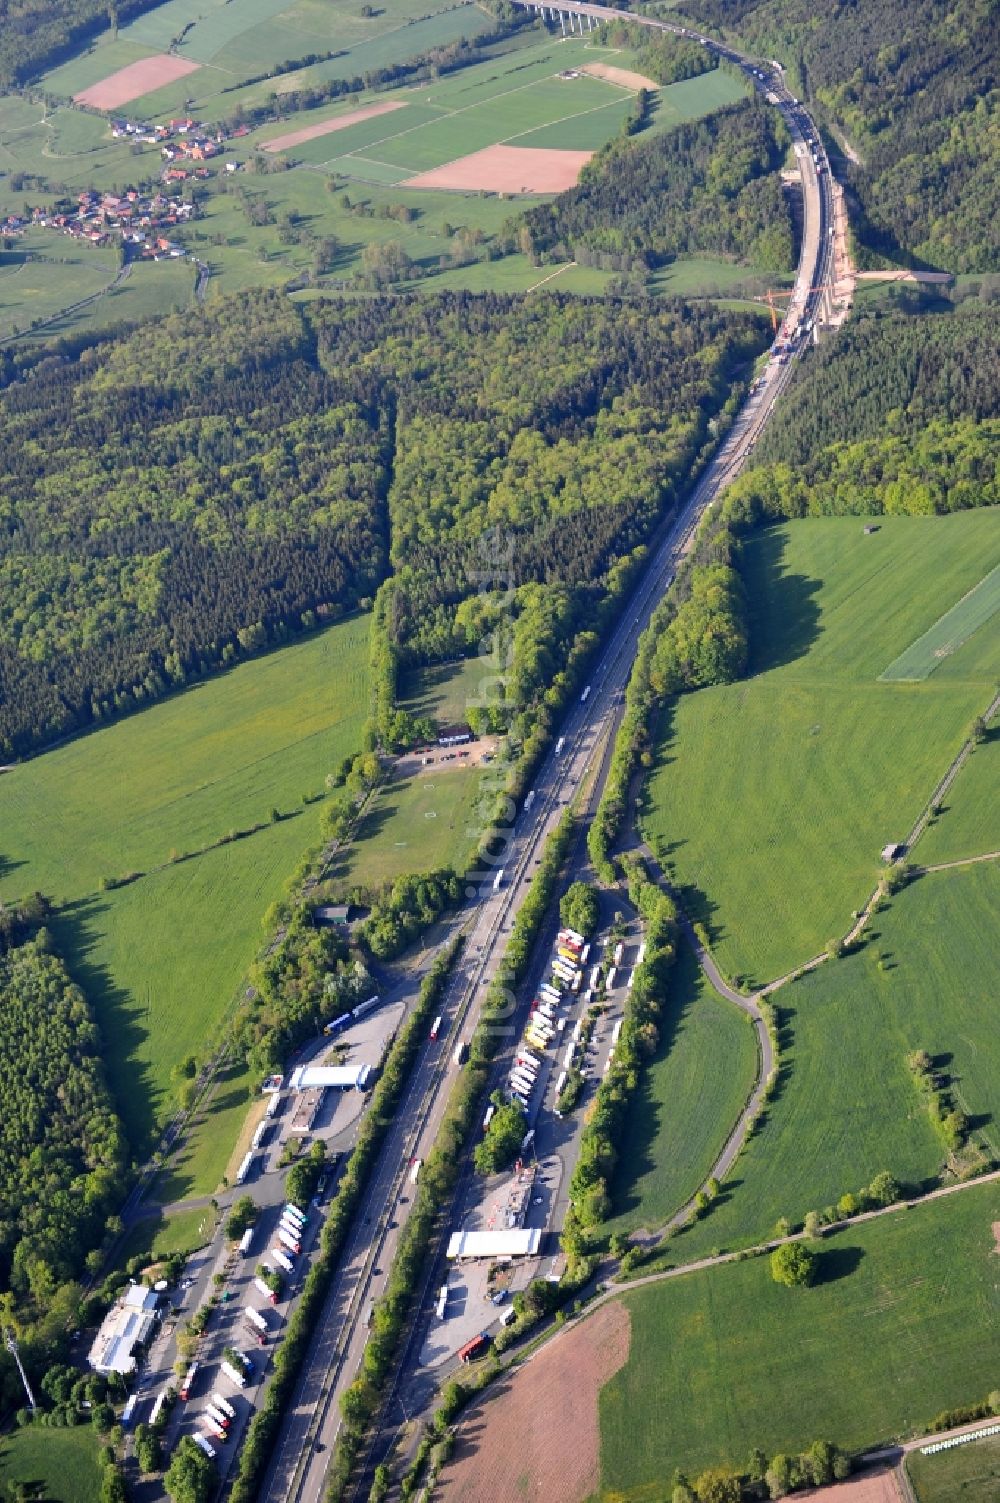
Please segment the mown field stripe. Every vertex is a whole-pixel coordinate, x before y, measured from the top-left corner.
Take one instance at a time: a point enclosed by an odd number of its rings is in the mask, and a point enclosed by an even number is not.
[[[929,677],[946,657],[953,655],[979,628],[987,623],[1000,609],[1000,565],[997,565],[931,627],[911,644],[878,677],[883,682],[920,681]]]

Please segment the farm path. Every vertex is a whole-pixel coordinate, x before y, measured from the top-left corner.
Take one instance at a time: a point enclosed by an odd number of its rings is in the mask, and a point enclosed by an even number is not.
[[[950,861],[917,867],[917,874],[928,874],[1000,859],[1000,851],[993,851],[982,854],[955,859]]]

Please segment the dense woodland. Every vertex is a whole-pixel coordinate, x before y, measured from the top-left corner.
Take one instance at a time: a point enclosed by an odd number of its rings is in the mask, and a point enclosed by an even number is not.
[[[779,274],[793,269],[794,249],[790,213],[777,175],[790,141],[778,112],[753,99],[653,137],[616,140],[585,169],[580,183],[548,204],[535,207],[522,216],[521,248],[536,256],[545,255],[625,271],[663,264],[680,255],[710,253]]]
[[[307,316],[278,293],[262,291],[220,301],[70,357],[42,359],[23,374],[8,367],[0,408],[0,754],[9,756],[142,703],[191,677],[335,616],[373,593],[392,567],[397,581],[392,631],[408,662],[434,661],[473,649],[499,608],[477,602],[487,533],[502,528],[510,558],[499,583],[522,587],[512,629],[520,648],[511,694],[522,701],[559,668],[582,620],[613,582],[608,577],[641,546],[761,337],[758,323],[739,315],[548,298],[470,297],[318,303]]]
[[[872,251],[960,271],[1000,270],[1000,99],[997,39],[1000,17],[996,0],[967,0],[954,7],[932,0],[830,0],[818,6],[811,0],[687,0],[686,11],[708,27],[725,29],[751,47],[795,65],[805,94],[827,119],[842,126],[862,163],[848,168],[861,214],[852,216],[860,243]]]
[[[667,85],[711,71],[717,66],[715,57],[697,42],[681,38],[669,32],[659,32],[637,23],[616,18],[599,27],[595,37],[600,44],[613,48],[631,50],[636,53],[638,70],[657,83]]]
[[[0,1100],[0,1307],[8,1318],[33,1325],[40,1341],[60,1336],[75,1319],[80,1290],[72,1281],[84,1272],[84,1254],[101,1241],[109,1215],[119,1207],[127,1151],[100,1066],[100,1039],[86,1001],[51,948],[48,932],[37,925],[44,917],[45,903],[36,897],[21,910],[5,910],[0,939]]]
[[[756,452],[754,466],[733,484],[726,504],[745,520],[765,516],[875,512],[932,513],[1000,503],[1000,313],[992,309],[919,317],[868,317],[852,323],[804,366],[785,403],[778,408]]]
[[[7,88],[32,79],[45,68],[70,53],[111,24],[124,24],[153,7],[157,0],[0,0],[0,88]]]

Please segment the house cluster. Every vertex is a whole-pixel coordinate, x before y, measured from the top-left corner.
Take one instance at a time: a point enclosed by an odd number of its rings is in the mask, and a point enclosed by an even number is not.
[[[49,228],[99,246],[122,242],[131,258],[162,259],[179,257],[185,254],[184,247],[172,238],[172,232],[190,219],[194,212],[193,205],[176,201],[157,191],[148,193],[129,187],[119,194],[88,189],[80,192],[72,206],[36,207],[29,214],[9,214],[0,227],[3,235],[17,235],[32,227]]]

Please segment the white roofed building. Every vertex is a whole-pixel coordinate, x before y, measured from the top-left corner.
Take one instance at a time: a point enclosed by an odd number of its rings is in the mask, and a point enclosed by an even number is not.
[[[140,1284],[133,1284],[122,1295],[106,1316],[91,1347],[88,1358],[91,1367],[99,1372],[129,1374],[135,1369],[134,1349],[146,1343],[154,1327],[158,1297],[154,1291]]]

